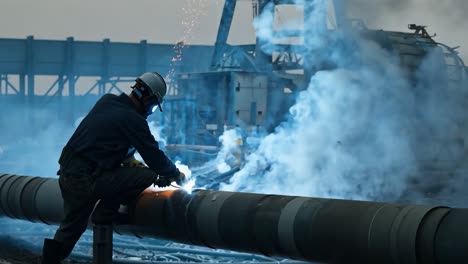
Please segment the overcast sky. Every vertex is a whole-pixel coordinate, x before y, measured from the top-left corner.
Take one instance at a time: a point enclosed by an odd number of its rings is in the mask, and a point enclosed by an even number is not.
[[[213,44],[215,40],[224,0],[0,0],[0,38],[24,38],[29,35],[34,35],[38,39],[64,39],[72,35],[77,40],[93,40],[98,41],[108,37],[113,41],[137,42],[144,39],[152,43],[174,43],[181,39],[194,44]],[[465,14],[468,13],[468,0],[347,0],[349,16],[362,18],[370,28],[407,31],[407,23],[427,24],[429,33],[437,33],[436,40],[451,46],[462,46],[459,50],[464,60],[468,61],[468,45],[465,40],[467,35],[468,19]],[[255,33],[251,24],[252,20],[251,0],[239,0],[229,40],[231,44],[254,43]],[[288,14],[279,12],[283,19],[287,19]]]

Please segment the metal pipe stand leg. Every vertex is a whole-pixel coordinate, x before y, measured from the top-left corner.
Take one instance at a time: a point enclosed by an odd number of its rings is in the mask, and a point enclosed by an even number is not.
[[[112,264],[113,242],[113,229],[112,225],[93,225],[93,264]]]

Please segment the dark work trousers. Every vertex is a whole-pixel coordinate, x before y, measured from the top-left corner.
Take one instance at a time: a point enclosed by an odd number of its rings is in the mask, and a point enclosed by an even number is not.
[[[139,167],[131,168],[119,168],[112,170],[99,170],[86,168],[79,160],[75,162],[73,160],[67,163],[68,166],[61,169],[59,180],[62,195],[64,202],[64,210],[65,216],[58,229],[55,234],[54,239],[62,243],[64,247],[61,256],[62,259],[66,258],[71,252],[77,242],[87,227],[89,222],[89,217],[93,211],[92,222],[96,224],[113,224],[119,215],[118,210],[121,204],[133,207],[140,193],[155,182],[157,177],[156,173],[152,169]]]

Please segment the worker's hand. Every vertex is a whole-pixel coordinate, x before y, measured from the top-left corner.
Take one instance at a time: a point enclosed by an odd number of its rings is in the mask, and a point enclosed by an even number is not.
[[[133,168],[138,167],[142,168],[147,167],[145,164],[136,159],[134,159],[129,162],[125,164],[125,167],[129,167]]]
[[[166,177],[162,176],[158,176],[157,180],[153,183],[159,187],[166,187],[171,185],[172,180]]]
[[[179,174],[178,176],[169,178],[170,177],[158,176],[158,177],[154,184],[158,186],[159,187],[165,187],[170,186],[172,182],[174,182],[178,185],[180,186],[184,185],[187,181],[185,174],[183,172],[179,172]]]
[[[179,172],[178,178],[177,176],[175,180],[175,181],[177,185],[181,186],[185,184],[187,181],[187,179],[184,173],[183,172]]]

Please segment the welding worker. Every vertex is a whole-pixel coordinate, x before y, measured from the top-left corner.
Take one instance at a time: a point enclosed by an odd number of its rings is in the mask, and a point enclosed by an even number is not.
[[[123,93],[119,95],[107,94],[100,98],[88,114],[82,121],[63,149],[60,159],[59,183],[64,203],[64,211],[65,215],[53,239],[45,239],[43,249],[42,264],[53,264],[58,263],[69,255],[82,234],[87,228],[90,215],[91,221],[94,225],[110,226],[114,224],[129,224],[138,195],[145,189],[154,184],[163,187],[175,182],[181,186],[185,180],[185,175],[177,169],[173,162],[159,148],[158,143],[150,132],[146,118],[157,109],[162,110],[161,105],[167,89],[164,79],[157,72],[147,72],[137,78],[129,95]],[[130,210],[130,214],[122,214],[118,212],[121,205],[127,205]],[[148,167],[134,158],[134,151],[138,151]]]

